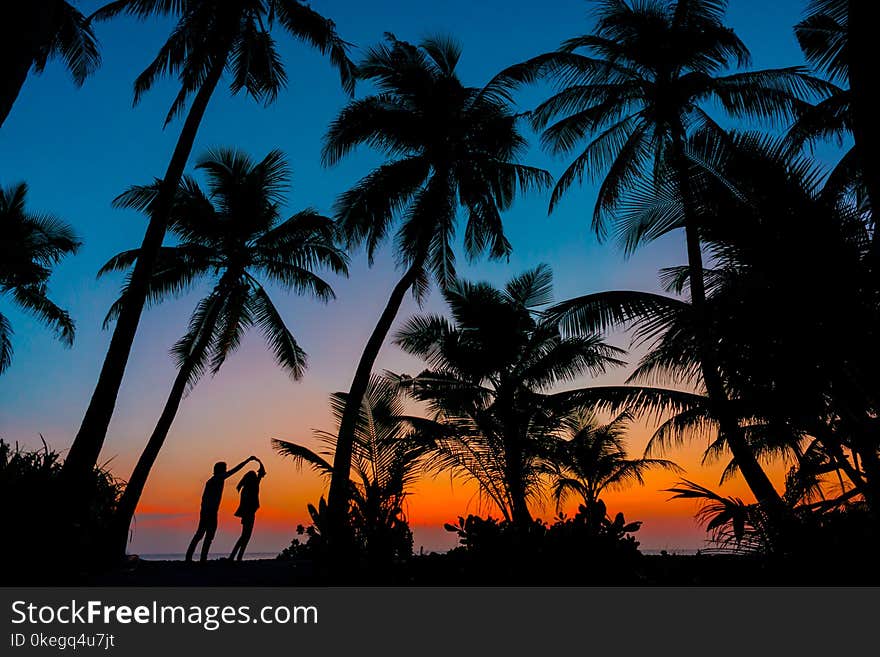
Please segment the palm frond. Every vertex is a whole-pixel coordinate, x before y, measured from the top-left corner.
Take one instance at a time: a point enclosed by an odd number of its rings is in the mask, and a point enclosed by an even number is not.
[[[307,364],[307,357],[284,322],[265,290],[260,286],[252,291],[249,304],[253,310],[254,323],[261,328],[265,339],[270,347],[278,365],[286,369],[295,380],[300,379],[304,374]]]
[[[7,317],[0,313],[0,375],[10,366],[12,360],[13,350],[12,341],[13,329]]]
[[[307,447],[291,442],[275,438],[273,438],[271,442],[273,449],[282,456],[286,457],[290,457],[296,467],[300,469],[306,464],[319,474],[325,476],[330,476],[333,472],[333,467],[328,461]]]
[[[75,334],[75,324],[68,312],[60,308],[46,296],[46,288],[42,285],[15,286],[11,292],[13,300],[23,309],[31,313],[55,332],[57,338],[66,346],[72,346]]]
[[[552,301],[553,276],[551,268],[547,264],[542,264],[537,267],[513,278],[505,286],[505,293],[512,302],[526,308],[534,308],[548,304]]]

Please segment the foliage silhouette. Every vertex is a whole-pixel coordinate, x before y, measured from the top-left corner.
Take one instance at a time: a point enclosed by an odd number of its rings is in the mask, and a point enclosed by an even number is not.
[[[875,54],[874,41],[875,36],[871,28],[870,3],[847,0],[808,0],[805,18],[795,26],[795,34],[808,61],[836,82],[848,82],[848,88],[839,90],[826,101],[807,111],[798,126],[800,135],[813,137],[852,131],[855,143],[853,149],[843,157],[838,169],[860,179],[874,207],[880,197],[880,167],[877,155],[880,144],[880,129],[877,125],[878,106],[873,89],[875,74],[872,63]],[[875,229],[873,258],[880,257],[880,240]]]
[[[210,280],[211,292],[197,303],[186,333],[172,349],[179,371],[154,431],[134,469],[119,506],[119,543],[114,550],[123,555],[129,526],[148,477],[167,436],[184,395],[206,372],[216,375],[230,354],[237,349],[246,330],[259,327],[278,365],[299,380],[307,367],[306,355],[287,326],[264,285],[268,281],[286,290],[308,295],[325,302],[335,297],[331,286],[316,273],[320,269],[347,275],[347,256],[337,247],[335,223],[312,209],[301,210],[284,221],[280,216],[290,175],[283,154],[274,150],[257,163],[238,150],[209,151],[195,166],[207,176],[207,192],[191,176],[182,179],[169,216],[169,229],[180,241],[178,245],[161,248],[148,287],[148,302],[158,302],[191,290],[198,281]],[[149,211],[161,192],[161,182],[132,188],[115,199],[117,206]],[[100,274],[132,268],[141,256],[140,248],[118,254],[102,267]],[[132,277],[129,273],[119,299],[110,307],[105,324],[118,318],[128,298]]]
[[[110,528],[123,483],[112,475],[106,465],[94,469],[89,479],[91,503],[80,524],[62,542],[59,537],[58,500],[63,493],[60,474],[62,464],[59,454],[43,442],[43,449],[25,449],[0,439],[0,494],[6,502],[7,520],[12,531],[0,542],[0,558],[9,566],[3,569],[2,584],[53,585],[79,577],[83,573],[94,572],[102,567],[101,546]]]
[[[600,238],[606,234],[607,224],[618,212],[622,195],[637,185],[656,186],[666,168],[674,173],[669,184],[677,188],[685,206],[682,220],[673,223],[662,211],[641,234],[620,233],[628,249],[648,237],[656,237],[682,226],[685,231],[690,279],[690,291],[698,333],[696,342],[704,384],[747,482],[758,499],[779,515],[783,510],[782,500],[741,434],[730,411],[704,315],[705,297],[700,227],[693,198],[690,159],[685,147],[688,133],[697,128],[723,136],[723,130],[701,106],[714,100],[733,118],[790,119],[805,105],[804,97],[831,92],[829,86],[797,67],[723,75],[726,68],[748,66],[750,58],[746,45],[723,22],[727,2],[714,0],[646,1],[631,4],[617,0],[597,1],[595,32],[566,40],[558,51],[539,56],[501,72],[494,83],[505,88],[547,77],[561,89],[532,112],[532,125],[543,130],[542,141],[552,152],[568,154],[590,135],[590,142],[557,181],[551,201],[551,210],[571,185],[587,176],[604,176],[593,215],[593,226]]]
[[[316,582],[551,584],[705,583],[725,570],[724,583],[872,583],[880,580],[875,548],[880,532],[880,284],[880,241],[873,213],[880,191],[878,106],[874,96],[874,23],[865,0],[810,0],[794,32],[807,61],[825,81],[799,66],[753,72],[747,47],[725,23],[726,0],[594,0],[594,31],[564,41],[559,49],[506,68],[482,87],[467,87],[459,78],[461,46],[445,35],[410,44],[389,35],[355,66],[333,23],[297,0],[116,0],[87,18],[63,0],[7,2],[0,27],[0,127],[30,74],[61,58],[79,86],[101,62],[91,22],[119,16],[172,18],[172,33],[134,85],[135,104],[166,74],[180,82],[164,124],[186,114],[164,177],[119,196],[115,205],[145,211],[150,221],[141,247],[112,258],[102,271],[130,270],[121,295],[106,317],[117,324],[93,395],[66,462],[50,449],[26,450],[0,440],[0,494],[8,503],[15,538],[0,549],[9,580],[74,581],[123,553],[137,503],[185,393],[207,372],[216,373],[248,328],[259,326],[277,362],[297,380],[307,361],[262,284],[270,282],[327,300],[333,293],[315,269],[345,273],[347,258],[337,244],[365,248],[370,265],[390,237],[401,274],[357,364],[350,390],[331,397],[337,430],[317,433],[319,449],[276,439],[274,449],[329,480],[328,498],[307,506],[311,524],[301,528],[282,558],[320,566]],[[287,75],[275,41],[278,30],[326,55],[350,95],[358,78],[374,90],[342,108],[325,135],[322,163],[334,166],[362,145],[377,150],[385,161],[337,198],[335,222],[308,209],[279,224],[286,171],[280,152],[255,162],[235,151],[214,151],[198,164],[211,180],[206,192],[184,172],[208,103],[225,74],[231,89],[268,106],[286,86]],[[688,260],[660,272],[662,293],[612,289],[552,304],[550,267],[540,266],[499,287],[457,279],[458,230],[468,259],[510,256],[502,215],[520,192],[550,188],[549,213],[574,185],[588,179],[600,182],[591,224],[599,240],[616,239],[625,254],[682,228]],[[179,370],[162,414],[127,486],[97,464],[143,308],[208,279],[211,286],[174,351]],[[755,501],[684,478],[666,492],[696,505],[713,554],[682,560],[638,554],[638,524],[608,514],[603,498],[607,490],[642,483],[648,470],[681,471],[663,456],[694,439],[705,439],[704,464],[722,461],[721,484],[742,476]],[[0,293],[34,315],[69,346],[75,333],[72,318],[47,297],[54,266],[80,246],[72,230],[59,220],[28,211],[26,184],[0,188]],[[446,526],[461,545],[445,555],[415,555],[406,509],[415,481],[426,472],[472,480],[501,519],[471,515]],[[452,316],[417,315],[397,332],[394,343],[428,368],[414,377],[371,372],[409,290],[420,305],[436,282]],[[623,385],[579,387],[583,378],[623,363],[603,336],[622,327],[645,353]],[[219,464],[189,553],[210,548],[225,477],[232,473]],[[528,145],[521,118],[538,132],[545,151],[570,160],[559,179],[521,162]],[[538,80],[551,83],[552,94],[530,112],[516,113],[513,91]],[[826,138],[854,145],[827,171],[807,148]],[[655,423],[643,455],[627,454],[629,420],[639,418]],[[559,511],[572,494],[582,499],[576,514],[546,522],[534,516],[547,500]],[[788,128],[785,139],[721,128],[728,120]],[[12,328],[0,314],[0,373],[12,362]],[[255,515],[243,512],[243,533],[232,555],[244,554]],[[406,395],[427,408],[427,418],[404,413]],[[786,468],[782,488],[767,475]],[[175,245],[162,246],[169,229]]]
[[[177,19],[175,27],[156,57],[135,82],[135,103],[164,75],[176,75],[180,83],[180,89],[166,118],[166,123],[183,110],[189,97],[193,98],[167,169],[159,184],[158,194],[149,208],[150,219],[114,329],[98,380],[82,422],[65,461],[65,475],[70,483],[73,514],[82,503],[76,481],[94,465],[102,448],[142,312],[149,295],[151,277],[160,253],[180,181],[209,101],[224,72],[228,70],[232,77],[230,89],[233,94],[243,90],[257,100],[270,103],[285,85],[286,76],[271,33],[276,25],[289,35],[328,55],[332,64],[340,71],[343,87],[350,93],[353,89],[353,68],[347,56],[347,45],[336,33],[334,24],[298,0],[239,1],[218,3],[214,0],[171,2],[164,0],[115,0],[98,11],[93,18],[104,20],[125,12],[142,19],[154,16],[172,16]]]
[[[637,566],[640,558],[639,545],[633,534],[639,530],[641,522],[627,522],[621,512],[612,519],[607,515],[604,502],[599,500],[589,509],[581,504],[571,519],[560,513],[551,524],[536,519],[524,526],[505,520],[499,521],[491,517],[484,519],[473,515],[458,518],[458,524],[445,524],[446,530],[458,534],[460,546],[452,550],[447,556],[464,574],[468,581],[483,583],[524,584],[631,584],[636,582]]]
[[[70,3],[63,0],[24,0],[4,3],[3,20],[0,24],[0,102],[0,127],[1,129],[31,71],[41,74],[50,59],[61,59],[71,75],[75,84],[80,87],[100,64],[100,55],[96,38],[89,20]]]
[[[68,314],[48,298],[47,282],[52,273],[52,268],[68,255],[76,253],[81,244],[72,228],[53,215],[35,214],[26,209],[28,187],[24,182],[0,188],[0,231],[2,235],[0,242],[0,297],[8,294],[16,305],[33,314],[43,323],[53,330],[60,341],[68,347],[73,344],[75,330],[74,323]],[[0,312],[0,375],[11,365],[13,352],[12,338],[13,330],[10,321]]]
[[[432,276],[443,289],[455,281],[455,249],[453,245],[460,210],[467,214],[464,230],[465,253],[473,259],[487,252],[494,260],[508,256],[511,248],[504,233],[501,212],[509,208],[517,192],[549,186],[551,176],[545,171],[518,163],[527,143],[519,130],[519,117],[510,108],[507,97],[488,88],[465,87],[455,71],[463,50],[449,37],[431,37],[414,46],[388,34],[386,43],[371,48],[359,66],[359,78],[375,84],[378,93],[349,103],[333,121],[325,138],[324,163],[332,166],[358,146],[367,145],[384,153],[389,159],[339,197],[335,212],[350,246],[365,244],[370,261],[396,224],[395,247],[398,263],[406,271],[396,284],[356,367],[339,430],[328,500],[332,526],[344,529],[355,426],[376,358],[408,290],[412,290],[417,300],[425,298]]]
[[[400,393],[392,382],[373,376],[362,401],[361,411],[356,425],[352,456],[352,466],[357,478],[351,481],[348,546],[351,558],[362,558],[372,570],[382,569],[399,560],[409,558],[412,552],[412,535],[405,515],[404,504],[419,473],[419,462],[425,451],[423,447],[407,440],[408,428],[403,415],[404,409]],[[332,459],[337,443],[337,432],[315,431],[315,436],[324,448],[318,453],[306,446],[278,439],[273,440],[273,447],[281,455],[291,457],[299,469],[305,464],[328,480],[333,474]],[[308,509],[312,519],[308,545],[313,557],[326,557],[327,507],[323,496],[317,508],[310,504]],[[338,426],[345,411],[347,394],[339,392],[331,395],[331,409]]]
[[[626,426],[631,418],[625,413],[604,424],[598,424],[595,415],[581,409],[563,421],[563,440],[556,444],[548,461],[553,497],[559,510],[571,493],[580,496],[588,513],[598,503],[603,492],[624,489],[633,485],[645,485],[644,475],[651,470],[662,469],[680,473],[681,469],[670,460],[649,458],[629,459],[626,444]]]
[[[394,340],[406,352],[422,358],[430,368],[415,377],[397,377],[414,398],[427,404],[429,419],[411,419],[416,439],[427,446],[431,454],[425,465],[432,471],[446,471],[476,481],[482,494],[498,507],[505,520],[527,527],[532,521],[528,501],[543,494],[542,480],[558,448],[559,434],[581,409],[580,404],[546,394],[554,385],[573,381],[585,374],[599,374],[618,364],[619,351],[594,334],[563,338],[556,321],[545,321],[538,310],[552,299],[552,273],[543,265],[510,280],[502,290],[488,284],[460,281],[442,292],[452,314],[452,322],[441,316],[417,316],[409,319]]]
[[[691,141],[691,150],[701,153],[702,173],[695,177],[699,212],[714,219],[703,232],[716,266],[704,273],[709,284],[706,313],[717,349],[721,374],[739,425],[753,453],[763,460],[786,458],[796,462],[802,475],[827,490],[830,482],[814,480],[835,473],[841,477],[840,502],[861,494],[876,509],[874,485],[878,445],[873,432],[875,410],[875,354],[863,350],[875,334],[878,309],[866,268],[869,240],[866,219],[854,199],[830,177],[826,182],[812,163],[768,137],[732,134],[721,143],[704,134]],[[701,387],[691,306],[671,298],[634,291],[593,294],[562,303],[551,311],[568,330],[592,331],[630,323],[636,340],[649,343],[651,349],[632,373],[631,382],[671,381]],[[713,438],[705,456],[711,460],[725,454],[729,436],[720,428],[709,398],[671,391],[650,393],[636,386],[628,390],[605,391],[606,407],[672,414],[659,425],[648,446],[648,452],[662,450],[702,435]],[[672,187],[666,197],[640,193],[627,200],[630,221],[638,222],[658,205],[683,211]],[[671,292],[680,293],[690,281],[688,268],[675,268],[663,274]],[[740,463],[735,457],[724,472],[725,479],[739,472]],[[827,265],[819,270],[812,265],[819,260]],[[782,531],[776,518],[769,524]]]

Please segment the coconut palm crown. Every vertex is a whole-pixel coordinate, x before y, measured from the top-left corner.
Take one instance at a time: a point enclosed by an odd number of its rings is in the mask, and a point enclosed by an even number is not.
[[[81,244],[72,228],[54,216],[30,212],[26,207],[28,188],[24,182],[0,188],[0,292],[0,298],[8,294],[16,305],[35,316],[54,331],[63,344],[72,346],[75,330],[74,323],[68,313],[51,301],[47,295],[47,282],[52,273],[52,268],[68,255],[76,253]],[[13,354],[11,322],[0,312],[0,374],[11,364]]]

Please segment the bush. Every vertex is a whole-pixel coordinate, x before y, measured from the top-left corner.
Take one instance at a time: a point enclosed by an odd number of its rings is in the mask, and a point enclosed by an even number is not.
[[[590,509],[582,505],[571,519],[560,513],[549,525],[538,518],[525,527],[490,517],[484,519],[477,516],[459,517],[457,524],[447,524],[444,528],[458,534],[460,546],[448,552],[448,558],[456,563],[461,575],[476,582],[561,584],[576,583],[624,583],[634,578],[640,554],[637,541],[633,535],[640,528],[641,522],[627,523],[620,512],[612,519],[607,516],[604,503],[600,501]]]
[[[62,464],[59,455],[44,443],[42,449],[27,450],[0,439],[0,497],[5,503],[9,531],[0,544],[0,558],[4,564],[4,583],[58,583],[62,580],[74,580],[77,572],[89,570],[102,562],[102,549],[115,507],[124,485],[103,468],[96,468],[89,483],[91,504],[84,518],[74,522],[64,517],[62,503],[65,494],[61,488],[60,476]]]
[[[408,560],[412,556],[413,546],[412,534],[407,522],[401,513],[376,514],[380,520],[365,521],[365,515],[353,506],[349,521],[350,535],[341,550],[345,556],[345,562],[351,566],[352,574],[365,573],[380,575]],[[322,496],[317,507],[309,503],[308,508],[312,523],[308,526],[299,525],[293,542],[279,554],[278,558],[294,560],[308,559],[320,562],[326,558],[327,545],[324,537],[327,511],[326,502]]]

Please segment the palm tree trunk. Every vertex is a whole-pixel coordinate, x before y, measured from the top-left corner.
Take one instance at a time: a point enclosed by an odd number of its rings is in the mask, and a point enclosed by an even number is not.
[[[129,528],[149,475],[167,436],[187,387],[192,368],[192,361],[188,361],[186,365],[179,370],[170,393],[156,426],[131,475],[116,509],[110,541],[114,559],[125,557],[128,539]]]
[[[862,494],[877,528],[880,532],[880,457],[877,450],[877,422],[872,419],[854,424],[857,428],[853,431],[854,439],[854,450],[861,462],[862,476]]]
[[[331,482],[328,494],[328,528],[331,532],[327,540],[331,546],[343,536],[347,522],[347,510],[349,498],[350,472],[355,429],[375,361],[397,315],[405,295],[415,282],[427,256],[427,249],[423,249],[420,255],[413,263],[394,287],[378,322],[368,340],[357,367],[347,398],[341,421],[335,449]]]
[[[525,474],[525,458],[524,449],[528,440],[527,436],[522,436],[513,410],[516,406],[516,396],[503,388],[497,392],[495,403],[502,409],[508,409],[503,416],[504,435],[501,440],[504,447],[505,474],[507,490],[511,503],[511,520],[517,528],[527,530],[533,521],[528,507]]]
[[[194,99],[178,140],[161,186],[140,251],[131,276],[128,292],[114,330],[98,381],[81,425],[64,463],[63,475],[71,496],[76,500],[79,484],[96,463],[104,442],[147,295],[150,277],[166,232],[172,202],[190,154],[202,119],[212,94],[223,72],[225,61],[216,61]]]
[[[875,229],[873,237],[873,256],[875,260],[880,259],[880,231],[876,230],[876,211],[880,204],[880,141],[880,126],[877,119],[880,107],[876,100],[876,47],[874,34],[873,3],[862,0],[848,0],[848,50],[849,82],[852,101],[853,127],[856,152],[860,164],[875,220]]]
[[[866,479],[864,490],[864,496],[874,517],[880,521],[880,460],[875,447],[869,445],[866,449],[862,450],[860,455]]]
[[[525,529],[531,525],[532,521],[532,517],[529,510],[526,498],[524,482],[519,478],[509,483],[511,489],[510,493],[512,501],[512,518],[513,524],[520,528]]]
[[[4,25],[0,35],[0,93],[0,128],[4,124],[24,84],[36,58],[41,42],[45,40],[55,7],[55,3],[30,1],[26,2],[12,2],[10,7],[4,9]]]
[[[678,135],[673,138],[673,157],[684,208],[685,227],[691,299],[694,315],[701,369],[707,394],[714,413],[732,454],[747,484],[761,506],[776,519],[781,520],[784,509],[784,503],[747,443],[736,416],[730,412],[729,401],[721,377],[706,313],[706,297],[701,246],[692,199],[687,160],[684,153],[683,137]]]
[[[33,62],[33,56],[19,52],[4,59],[6,63],[0,76],[0,127],[2,127],[12,108],[25,82]]]

